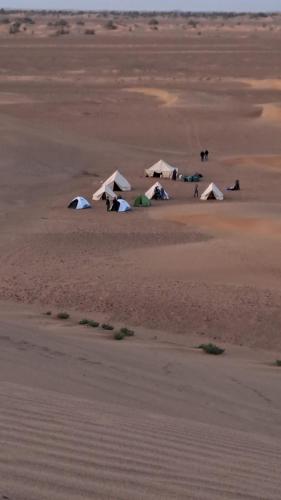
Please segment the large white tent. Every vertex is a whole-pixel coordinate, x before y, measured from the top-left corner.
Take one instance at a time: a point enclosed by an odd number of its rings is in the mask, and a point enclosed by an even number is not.
[[[129,191],[131,190],[131,186],[130,184],[124,176],[117,170],[116,170],[109,178],[104,181],[104,184],[108,186],[114,191]]]
[[[98,200],[103,199],[106,197],[107,197],[111,200],[115,198],[116,196],[112,189],[107,185],[106,184],[102,184],[102,186],[93,194],[92,199],[97,201]]]
[[[208,186],[208,187],[202,194],[200,198],[200,199],[205,201],[214,199],[220,201],[222,201],[224,198],[223,194],[213,182]]]
[[[158,188],[161,193],[163,193],[163,195],[162,199],[167,200],[169,199],[169,194],[167,193],[159,182],[156,182],[145,194],[145,196],[149,199],[153,199],[155,192],[155,188]]]
[[[68,208],[76,209],[77,210],[91,208],[91,204],[84,198],[80,196],[77,196],[69,203]]]
[[[149,168],[145,170],[145,174],[147,177],[151,177],[160,176],[164,178],[172,178],[173,172],[175,170],[176,170],[178,175],[178,168],[172,166],[163,160],[159,160],[158,162],[153,165]]]

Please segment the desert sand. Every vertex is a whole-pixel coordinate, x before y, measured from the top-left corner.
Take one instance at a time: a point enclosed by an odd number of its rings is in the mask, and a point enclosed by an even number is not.
[[[0,32],[0,145],[1,149],[0,216],[0,433],[1,437],[0,498],[12,500],[71,499],[276,499],[280,498],[281,423],[280,370],[273,362],[281,357],[281,201],[280,197],[281,149],[280,16],[202,19],[162,18],[152,25],[147,17],[113,16],[116,31],[105,26],[109,19],[95,15],[64,15],[68,25],[56,24],[60,16],[32,14],[35,23],[21,23],[19,34],[9,34],[9,27],[18,14],[8,13],[10,23],[2,22]],[[104,202],[94,202],[92,210],[74,211],[66,207],[76,194],[90,199],[106,177],[118,168],[134,187],[125,197],[130,203],[154,183],[145,177],[143,171],[161,158],[178,167],[183,175],[201,171],[200,194],[213,180],[225,194],[224,202],[204,202],[193,199],[193,183],[162,181],[172,199],[124,214],[106,213]],[[118,343],[110,333],[77,325],[82,316],[135,329],[135,336]],[[201,342],[215,342],[227,350],[223,356],[208,356],[196,348]],[[209,161],[202,163],[198,155],[203,147],[210,151]],[[237,178],[241,183],[241,192],[225,191]],[[67,311],[71,318],[64,322],[55,319],[58,311]],[[84,29],[94,29],[95,35],[87,36]]]

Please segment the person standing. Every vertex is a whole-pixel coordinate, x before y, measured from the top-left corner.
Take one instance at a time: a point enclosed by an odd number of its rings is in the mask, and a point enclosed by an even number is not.
[[[108,195],[106,198],[106,207],[107,211],[110,211],[110,201]]]
[[[194,198],[198,198],[199,197],[199,193],[198,184],[196,184],[194,190]]]
[[[176,181],[177,179],[177,172],[176,167],[173,171],[172,176],[172,180]]]
[[[205,152],[202,150],[200,153],[201,161],[203,162],[205,158]]]
[[[207,151],[206,149],[204,155],[205,157],[205,161],[208,161],[209,153],[208,149]]]

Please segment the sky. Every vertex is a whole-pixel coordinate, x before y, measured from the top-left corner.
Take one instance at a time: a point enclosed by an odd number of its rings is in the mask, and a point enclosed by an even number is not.
[[[104,9],[113,10],[172,10],[223,11],[281,11],[281,0],[0,0],[0,7],[7,8],[62,9],[93,10],[100,10]]]

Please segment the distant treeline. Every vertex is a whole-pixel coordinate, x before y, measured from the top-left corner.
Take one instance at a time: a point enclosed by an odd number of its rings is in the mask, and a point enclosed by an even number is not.
[[[89,11],[75,10],[50,10],[42,9],[44,10],[24,9],[8,9],[0,8],[0,14],[23,14],[27,12],[31,15],[67,15],[71,16],[92,14],[98,17],[106,17],[111,16],[137,18],[144,17],[142,18],[159,17],[168,18],[172,17],[177,18],[186,18],[193,17],[208,18],[220,18],[229,19],[243,16],[247,16],[253,19],[264,18],[275,16],[281,13],[275,12],[259,12],[255,13],[251,12],[222,12],[218,11],[210,12],[198,11],[194,12],[190,11],[132,11],[110,10]]]

